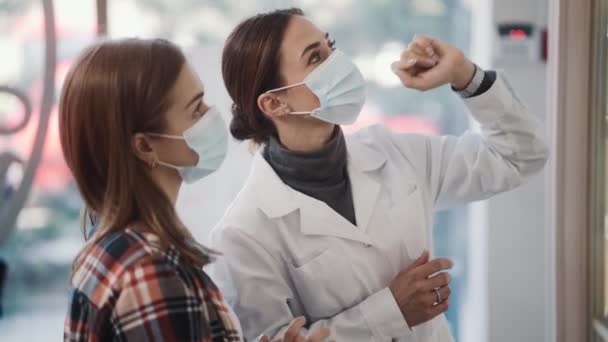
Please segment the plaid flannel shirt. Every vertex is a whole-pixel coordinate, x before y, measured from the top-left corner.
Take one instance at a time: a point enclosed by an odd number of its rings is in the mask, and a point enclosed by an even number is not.
[[[65,323],[64,341],[172,341],[223,342],[242,341],[237,326],[217,287],[204,272],[184,262],[175,248],[161,249],[156,236],[127,230],[109,236],[102,241],[85,257],[85,261],[75,274],[70,291],[70,304]]]

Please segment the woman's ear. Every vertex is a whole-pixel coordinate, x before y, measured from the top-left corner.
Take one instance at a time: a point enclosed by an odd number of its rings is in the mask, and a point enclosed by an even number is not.
[[[157,155],[148,136],[142,133],[137,133],[133,135],[131,143],[133,151],[136,157],[146,164],[151,167],[155,167],[158,161]]]
[[[258,107],[264,114],[270,118],[274,118],[283,116],[289,113],[290,111],[287,105],[280,100],[278,96],[272,93],[263,93],[258,97],[257,101]]]

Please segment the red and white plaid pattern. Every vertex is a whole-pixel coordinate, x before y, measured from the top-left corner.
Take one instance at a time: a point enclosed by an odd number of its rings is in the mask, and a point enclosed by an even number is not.
[[[70,307],[66,318],[64,336],[64,341],[213,341],[224,342],[241,341],[240,334],[217,287],[204,272],[184,262],[175,248],[161,249],[156,236],[128,230],[109,236],[94,247],[74,276],[70,296]]]

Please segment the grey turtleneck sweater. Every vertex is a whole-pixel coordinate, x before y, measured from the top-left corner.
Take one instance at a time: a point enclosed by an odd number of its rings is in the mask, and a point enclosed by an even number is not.
[[[335,134],[330,141],[320,149],[312,152],[297,152],[291,151],[284,147],[276,137],[272,137],[264,149],[263,156],[285,184],[298,191],[325,203],[356,226],[356,220],[351,187],[347,171],[347,151],[345,139],[340,127],[336,126]]]

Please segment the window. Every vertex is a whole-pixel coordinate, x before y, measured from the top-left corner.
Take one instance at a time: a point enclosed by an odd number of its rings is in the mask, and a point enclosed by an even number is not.
[[[123,0],[108,2],[109,36],[114,37],[134,36],[169,38],[184,48],[206,86],[208,100],[228,115],[230,100],[224,90],[220,72],[220,56],[224,39],[241,18],[274,8],[300,6],[314,22],[332,34],[340,48],[353,56],[369,83],[369,96],[359,126],[382,122],[396,131],[432,134],[460,134],[469,127],[465,107],[447,86],[424,94],[404,89],[390,70],[390,63],[396,59],[415,33],[435,36],[468,51],[469,47],[471,15],[470,0],[420,0],[386,1],[350,0],[330,1],[315,0],[297,1],[259,0],[255,1],[227,0],[209,1],[187,0]],[[7,239],[0,242],[0,257],[9,267],[1,301],[5,315],[0,321],[0,337],[4,340],[44,339],[43,336],[61,336],[66,305],[65,293],[71,260],[82,244],[79,226],[80,199],[61,156],[56,121],[56,105],[51,112],[43,156],[27,202],[23,205],[14,228],[0,225],[0,230],[11,231]],[[0,67],[0,85],[11,84],[26,94],[33,104],[32,118],[25,128],[13,135],[0,135],[0,155],[10,151],[23,160],[30,158],[40,112],[40,100],[44,87],[44,15],[40,1],[0,1],[0,54],[4,57]],[[196,185],[184,188],[178,204],[180,213],[199,239],[205,243],[208,233],[239,189],[248,172],[250,156],[246,145],[234,145],[221,171]],[[467,286],[467,210],[463,208],[437,214],[434,230],[436,253],[455,259],[452,306],[448,316],[454,335],[458,338],[464,290]],[[95,1],[52,1],[55,7],[58,50],[55,79],[57,96],[65,72],[80,49],[93,40],[96,28]],[[0,128],[13,124],[24,111],[14,97],[0,92]],[[22,173],[17,165],[6,176],[0,173],[1,207],[14,197]],[[4,162],[0,157],[0,172]]]
[[[84,46],[92,41],[95,31],[94,2],[79,2],[57,1],[53,2],[56,34],[54,40],[45,39],[45,22],[51,15],[40,1],[5,1],[0,3],[0,52],[5,58],[0,67],[0,84],[10,86],[22,94],[31,106],[31,118],[24,123],[26,111],[19,98],[0,91],[0,127],[4,130],[25,123],[23,127],[9,134],[0,132],[0,220],[6,220],[17,208],[18,215],[15,221],[1,221],[0,227],[0,262],[7,265],[6,277],[2,279],[3,295],[1,301],[4,316],[0,320],[0,339],[5,340],[46,340],[49,335],[61,336],[66,305],[66,291],[71,262],[82,244],[78,221],[81,201],[62,158],[57,125],[57,109],[56,104],[62,81],[72,61]],[[45,46],[56,42],[56,63],[46,65]],[[50,83],[56,87],[49,108],[45,108],[43,94],[50,89]],[[53,75],[48,81],[44,79],[46,67]],[[23,203],[18,199],[21,191],[28,195]],[[35,171],[34,179],[28,179],[29,171]],[[19,158],[24,164],[15,163]]]

